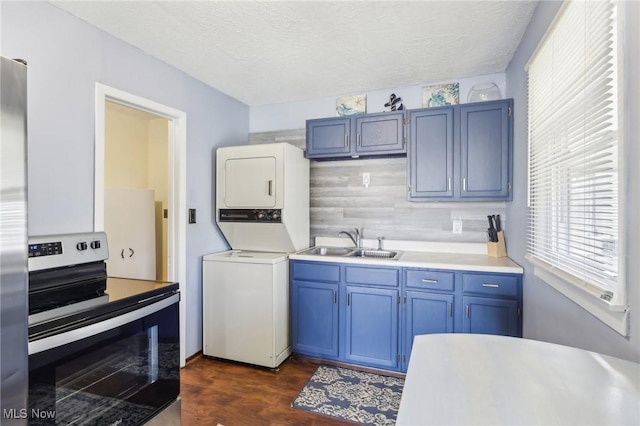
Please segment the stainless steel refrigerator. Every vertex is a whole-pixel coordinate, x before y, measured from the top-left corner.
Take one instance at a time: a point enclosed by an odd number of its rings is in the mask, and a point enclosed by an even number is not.
[[[28,319],[27,226],[26,128],[27,84],[26,65],[21,62],[0,57],[0,238],[0,367],[1,377],[0,400],[0,424],[5,425],[27,424],[28,361]]]

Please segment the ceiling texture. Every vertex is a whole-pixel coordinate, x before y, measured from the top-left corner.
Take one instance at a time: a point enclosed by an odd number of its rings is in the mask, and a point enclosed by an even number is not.
[[[81,1],[51,2],[56,6],[232,97],[250,106],[256,106],[352,94],[502,72],[506,69],[523,35],[538,2],[521,0],[431,1],[313,1]]]

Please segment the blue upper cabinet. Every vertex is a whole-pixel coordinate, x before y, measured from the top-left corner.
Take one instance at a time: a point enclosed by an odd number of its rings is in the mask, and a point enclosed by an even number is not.
[[[352,120],[346,116],[341,118],[334,118],[311,120],[307,121],[306,137],[307,145],[306,150],[308,158],[321,158],[346,156],[350,154],[351,148],[351,126]]]
[[[366,155],[377,154],[405,154],[406,150],[404,140],[404,112],[389,113],[371,114],[359,116],[354,116],[356,135],[356,143],[355,150],[357,154]]]
[[[512,100],[462,105],[460,109],[460,173],[462,184],[461,198],[511,200],[512,196],[511,188],[512,172],[511,168],[512,156],[512,139],[511,134]]]
[[[422,198],[453,198],[454,161],[453,156],[454,148],[453,108],[435,108],[413,111],[409,111],[409,151],[408,166],[411,171],[409,175],[409,199]]]
[[[406,155],[404,131],[404,112],[386,112],[380,113],[344,117],[307,120],[306,131],[306,154],[309,159],[330,159],[366,157],[388,155]]]
[[[409,146],[408,155],[408,200],[413,201],[503,201],[512,199],[512,116],[513,100],[494,101],[408,111],[408,129]]]

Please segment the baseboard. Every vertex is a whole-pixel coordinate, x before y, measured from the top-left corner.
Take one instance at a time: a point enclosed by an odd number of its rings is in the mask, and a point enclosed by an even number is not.
[[[202,350],[201,350],[186,358],[185,365],[192,361],[193,361],[201,357],[202,357]]]
[[[320,365],[327,365],[345,368],[387,376],[399,378],[405,378],[406,374],[398,372],[364,366],[337,361],[324,359],[293,353],[290,359],[293,358],[297,359],[301,361],[305,361]]]

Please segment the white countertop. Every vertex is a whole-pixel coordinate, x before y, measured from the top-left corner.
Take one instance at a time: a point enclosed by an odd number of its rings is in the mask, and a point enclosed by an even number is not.
[[[501,336],[453,333],[416,336],[414,342],[396,424],[400,426],[407,425],[635,425],[640,424],[640,364],[597,353],[560,345],[525,339]]]
[[[390,241],[385,241],[384,250],[402,251],[400,257],[396,260],[369,258],[356,258],[348,256],[314,255],[301,252],[290,254],[289,258],[295,260],[305,260],[329,262],[354,263],[368,265],[383,265],[403,267],[414,267],[434,269],[458,270],[485,272],[524,274],[523,268],[508,257],[497,258],[486,256],[486,244],[464,243],[429,243]],[[339,239],[331,238],[318,238],[315,246],[330,246],[353,247],[343,238]],[[366,240],[361,244],[365,247],[376,247],[377,242]]]

